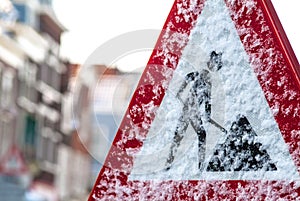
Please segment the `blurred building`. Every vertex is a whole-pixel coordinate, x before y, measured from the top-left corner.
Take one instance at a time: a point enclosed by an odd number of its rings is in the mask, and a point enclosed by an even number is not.
[[[73,64],[70,82],[70,96],[64,100],[70,104],[66,104],[64,110],[72,110],[73,117],[64,116],[66,117],[63,123],[66,130],[73,130],[68,126],[72,125],[77,129],[73,132],[77,132],[81,142],[73,144],[82,154],[86,153],[83,148],[92,156],[90,170],[93,173],[90,176],[89,184],[92,188],[102,166],[120,123],[127,108],[131,97],[139,79],[140,73],[136,72],[129,73],[122,72],[116,68],[103,65],[86,65],[82,66]],[[80,189],[83,181],[87,182],[86,180],[82,179],[73,182]],[[78,172],[77,174],[83,177],[84,172]],[[90,136],[86,131],[90,129]],[[75,138],[72,142],[76,142]]]
[[[59,185],[59,190],[64,201],[67,198],[72,198],[72,200],[85,200],[92,186],[90,185],[91,177],[91,157],[88,151],[90,145],[92,128],[91,127],[92,111],[91,113],[90,91],[92,90],[94,77],[94,73],[92,70],[89,75],[80,76],[80,65],[74,64],[69,65],[70,72],[69,85],[68,84],[69,91],[65,95],[63,99],[63,108],[62,106],[63,117],[61,120],[61,127],[63,132],[69,135],[70,139],[70,143],[69,146],[63,145],[59,148],[59,160],[63,166],[62,166],[60,174],[61,174]],[[89,82],[85,81],[89,79]]]
[[[78,108],[82,115],[75,120],[71,120],[72,110],[69,109],[71,93],[70,79],[73,68],[71,64],[59,57],[60,41],[61,34],[66,30],[55,17],[50,0],[18,0],[10,1],[6,0],[7,6],[2,8],[4,14],[0,14],[0,135],[0,177],[0,197],[7,201],[21,200],[10,193],[19,190],[19,197],[27,190],[27,200],[45,200],[50,201],[76,199],[82,200],[88,193],[90,177],[90,157],[78,136],[77,127],[83,133],[87,141],[90,135],[89,120],[89,109],[90,105],[87,99],[81,99]],[[10,150],[17,150],[11,159],[1,160],[7,156]],[[83,88],[80,93],[84,98],[89,88]],[[14,168],[13,174],[7,172],[3,167]],[[19,155],[24,156],[25,161],[12,158]]]
[[[0,14],[1,18],[0,25],[0,98],[0,173],[0,197],[4,200],[20,200],[23,196],[30,182],[30,176],[24,160],[22,158],[21,151],[18,147],[18,124],[20,120],[19,115],[20,109],[17,104],[18,96],[18,89],[19,81],[18,76],[19,70],[23,65],[26,58],[26,54],[18,42],[14,39],[15,35],[11,30],[12,26],[17,18],[16,15],[17,12],[14,8],[11,2],[7,0],[0,5]]]
[[[53,13],[51,0],[2,0],[0,6],[0,200],[11,201],[69,201],[86,200],[89,192],[92,187],[116,133],[140,74],[136,73],[124,73],[115,68],[109,68],[103,65],[97,65],[83,66],[72,64],[59,56],[61,34],[66,30],[60,23]]]
[[[135,72],[124,72],[120,71],[116,68],[109,68],[103,65],[96,65],[95,68],[97,68],[98,73],[97,82],[94,89],[93,98],[93,111],[94,115],[93,124],[92,144],[90,146],[91,150],[91,154],[93,157],[92,168],[93,178],[96,179],[98,175],[99,171],[103,164],[111,145],[121,121],[127,108],[132,95],[135,89],[141,73]]]

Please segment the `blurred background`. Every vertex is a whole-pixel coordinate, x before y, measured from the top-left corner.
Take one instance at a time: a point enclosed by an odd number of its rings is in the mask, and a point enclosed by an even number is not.
[[[166,0],[162,6],[160,1],[115,1],[96,1],[88,0],[84,1],[50,0],[0,0],[0,200],[7,201],[69,201],[86,200],[101,167],[132,94],[149,57],[158,35],[173,3],[173,0]],[[151,31],[150,43],[141,50],[133,51],[110,62],[99,60],[88,61],[94,53],[101,58],[95,50],[109,40],[121,34],[139,29],[155,29],[159,31]],[[282,5],[279,0],[273,1],[297,56],[300,51],[299,30],[294,28],[298,18],[295,8],[300,8],[293,3]]]

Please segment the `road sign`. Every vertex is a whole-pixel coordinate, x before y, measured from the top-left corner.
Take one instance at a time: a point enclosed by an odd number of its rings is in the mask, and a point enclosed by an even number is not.
[[[19,149],[15,144],[12,144],[5,155],[4,156],[1,160],[0,163],[0,174],[11,175],[20,175],[28,172],[28,169],[25,162],[20,150]]]
[[[299,65],[270,1],[254,0],[224,0],[176,0],[167,19],[166,23],[135,92],[90,196],[89,200],[218,200],[222,199],[295,200],[300,197],[300,124],[300,94]]]

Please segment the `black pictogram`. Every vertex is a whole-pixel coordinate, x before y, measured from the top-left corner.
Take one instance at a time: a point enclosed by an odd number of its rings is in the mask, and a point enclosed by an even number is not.
[[[277,169],[276,165],[272,162],[270,157],[267,152],[263,147],[261,143],[255,141],[256,134],[246,117],[242,115],[238,115],[237,120],[233,122],[226,139],[223,144],[218,144],[215,149],[214,153],[207,167],[207,171],[255,171],[259,170],[272,171],[278,170]]]
[[[183,108],[179,119],[176,128],[168,157],[165,166],[167,170],[170,169],[175,157],[178,148],[186,132],[187,128],[190,124],[198,136],[198,166],[199,170],[203,170],[205,157],[207,133],[202,120],[205,120],[221,130],[227,137],[224,143],[217,145],[213,154],[206,168],[207,171],[255,171],[259,170],[272,171],[277,170],[276,166],[271,160],[270,156],[260,143],[255,141],[256,134],[246,117],[242,115],[237,115],[237,120],[233,122],[229,132],[211,118],[211,91],[212,85],[210,75],[210,71],[219,71],[222,67],[222,53],[217,53],[213,50],[210,55],[210,59],[207,63],[207,69],[202,69],[199,73],[198,71],[189,73],[185,76],[185,80],[181,86],[176,96],[183,104]],[[181,95],[188,85],[189,89],[186,100],[182,100]]]
[[[208,70],[204,69],[200,72],[192,72],[186,75],[185,81],[180,88],[176,96],[181,101],[181,94],[187,86],[188,84],[192,87],[189,90],[186,100],[182,101],[184,106],[176,128],[172,144],[171,143],[170,153],[167,160],[166,165],[166,169],[169,169],[173,163],[175,154],[183,138],[189,124],[191,125],[197,134],[198,138],[198,147],[199,169],[201,169],[205,158],[205,154],[206,132],[203,125],[203,117],[208,121],[210,120],[211,108],[211,86],[210,71],[217,71],[222,68],[222,53],[217,53],[213,50],[210,55],[210,59],[207,63]],[[200,106],[204,104],[204,111],[202,111]]]

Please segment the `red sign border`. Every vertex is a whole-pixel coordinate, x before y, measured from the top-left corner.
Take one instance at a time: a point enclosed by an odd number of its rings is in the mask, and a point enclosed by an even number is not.
[[[244,199],[257,199],[262,200],[271,198],[276,200],[280,198],[291,200],[300,195],[300,186],[299,181],[244,181],[240,180],[218,181],[128,181],[133,162],[132,150],[138,151],[142,146],[142,141],[146,136],[149,129],[146,125],[150,125],[155,116],[155,111],[150,114],[144,111],[142,105],[152,101],[158,108],[165,94],[166,87],[171,78],[165,77],[163,72],[175,70],[183,50],[188,41],[188,37],[195,24],[197,17],[201,12],[206,0],[175,0],[157,43],[128,108],[114,140],[103,167],[100,172],[89,198],[90,201],[103,199],[138,200],[200,200],[225,199],[234,200],[240,196]],[[272,4],[270,0],[253,0],[256,12],[247,13],[246,10],[240,11],[244,0],[237,0],[233,4],[226,0],[225,1],[244,47],[250,58],[250,63],[257,75],[260,84],[264,92],[270,95],[266,97],[271,109],[279,105],[279,109],[274,115],[297,168],[300,173],[300,124],[300,114],[296,114],[300,106],[300,73],[299,64]],[[271,47],[282,56],[262,54],[266,55],[257,59],[257,52],[261,50],[261,46],[266,47]],[[169,41],[170,33],[179,33],[186,36],[180,44],[173,41]],[[254,47],[250,45],[255,39],[254,35],[258,35],[263,45]],[[276,84],[284,76],[286,85],[281,87]],[[245,28],[253,32],[246,38],[246,34],[242,32]],[[276,59],[276,64],[267,65],[268,59]],[[261,33],[262,25],[266,25],[269,29]],[[282,95],[287,91],[294,91],[293,95]],[[130,137],[128,132],[135,129],[134,136]],[[184,19],[184,15],[189,17],[188,21],[177,19]],[[268,75],[261,73],[271,69]],[[262,12],[262,16],[258,16],[258,10]],[[237,18],[235,13],[240,13]],[[182,8],[185,11],[183,15]]]
[[[6,153],[0,161],[0,175],[2,174],[6,175],[13,176],[24,174],[28,172],[29,171],[24,158],[22,155],[20,150],[16,144],[12,144]],[[21,166],[17,169],[8,170],[5,166],[9,161],[11,157],[16,157],[20,165]]]

